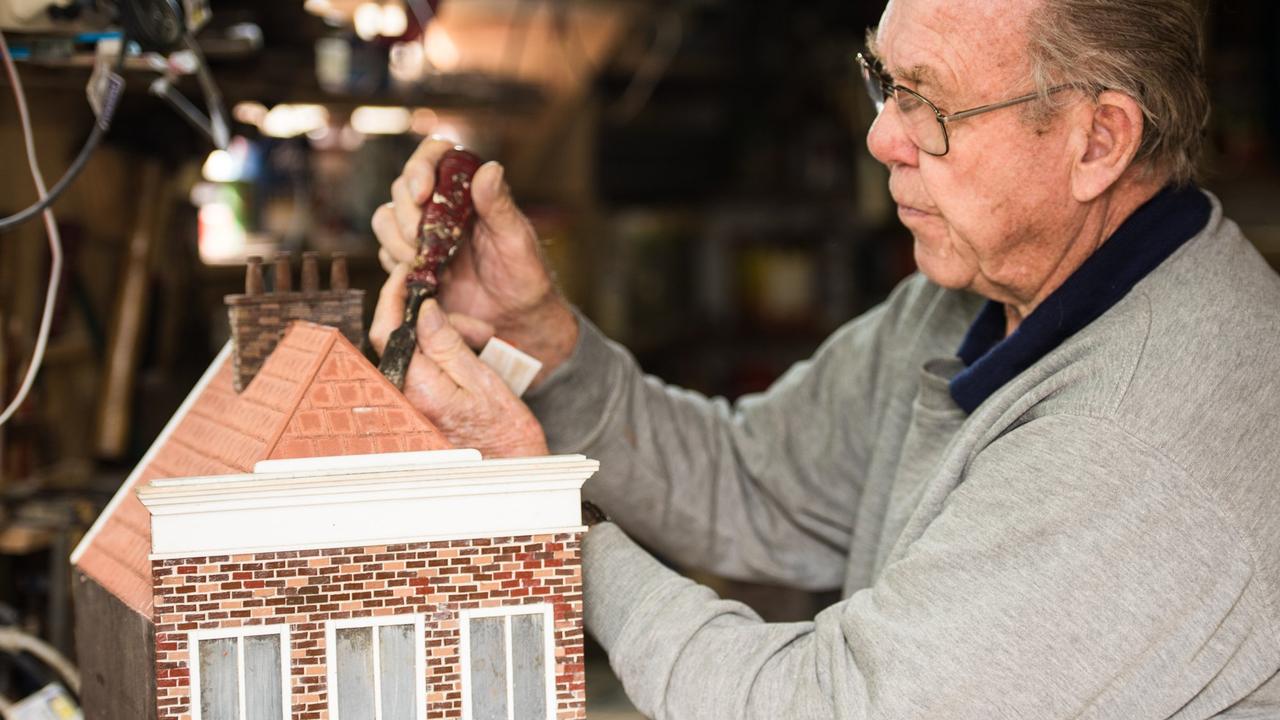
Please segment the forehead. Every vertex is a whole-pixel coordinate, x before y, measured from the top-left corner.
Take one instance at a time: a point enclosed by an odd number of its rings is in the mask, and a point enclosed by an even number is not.
[[[871,41],[872,50],[894,76],[947,90],[979,89],[988,84],[1000,84],[1009,76],[1027,73],[1027,23],[1031,13],[1042,0],[890,0]]]

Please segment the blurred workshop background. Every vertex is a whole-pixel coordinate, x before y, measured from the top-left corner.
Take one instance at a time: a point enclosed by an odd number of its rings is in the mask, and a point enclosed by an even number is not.
[[[47,354],[30,398],[0,431],[0,624],[20,627],[74,658],[67,556],[229,335],[222,297],[242,288],[245,256],[345,251],[353,285],[367,289],[366,314],[383,277],[368,220],[414,147],[424,135],[443,134],[505,164],[515,195],[537,226],[566,295],[610,335],[630,347],[646,369],[673,383],[731,399],[764,388],[842,323],[879,301],[913,266],[910,243],[887,196],[885,172],[867,154],[863,140],[872,116],[853,57],[882,8],[880,0],[817,0],[801,3],[687,0],[212,0],[210,19],[197,36],[232,122],[229,146],[222,151],[149,88],[158,69],[140,56],[125,63],[127,87],[110,130],[78,179],[55,206],[66,255]],[[1209,3],[1213,122],[1204,182],[1274,264],[1280,260],[1280,8],[1266,0]],[[92,38],[6,31],[26,88],[46,181],[61,176],[94,124],[86,93],[94,61]],[[13,397],[32,355],[48,282],[49,251],[39,220],[0,233],[0,404]],[[36,201],[10,85],[0,77],[0,217]],[[703,578],[773,620],[807,619],[827,600],[789,591]],[[634,718],[598,649],[588,657],[590,718]],[[200,105],[201,86],[179,67],[173,85]],[[0,661],[0,684],[14,661],[8,653]]]

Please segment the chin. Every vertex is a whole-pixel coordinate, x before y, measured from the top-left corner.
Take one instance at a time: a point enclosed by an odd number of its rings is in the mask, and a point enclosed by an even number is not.
[[[973,275],[970,269],[959,263],[955,255],[951,253],[938,253],[931,251],[929,246],[916,237],[914,244],[914,257],[919,271],[935,284],[948,289],[963,290],[970,287]]]

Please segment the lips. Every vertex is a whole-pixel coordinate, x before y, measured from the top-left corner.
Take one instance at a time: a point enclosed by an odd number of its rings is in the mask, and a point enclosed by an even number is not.
[[[908,212],[928,215],[931,214],[937,214],[930,201],[920,200],[909,199],[916,193],[909,193],[898,190],[891,181],[890,186],[890,193],[893,200],[900,210]]]

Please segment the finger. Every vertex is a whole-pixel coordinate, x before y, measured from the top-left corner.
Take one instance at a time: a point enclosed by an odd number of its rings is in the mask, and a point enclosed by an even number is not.
[[[423,211],[421,207],[415,200],[405,179],[401,177],[394,181],[391,187],[392,193],[392,205],[397,226],[401,237],[409,241],[415,246],[417,245],[418,231]]]
[[[454,142],[433,136],[423,141],[405,164],[401,174],[404,179],[414,205],[420,205],[428,199],[434,188],[436,166],[445,151],[455,146]]]
[[[510,237],[523,238],[530,235],[528,220],[518,208],[504,179],[505,172],[503,166],[494,160],[481,165],[473,178],[472,195],[478,221],[484,223],[490,231],[499,237],[505,238]]]
[[[406,373],[404,392],[413,406],[435,423],[440,424],[440,420],[457,400],[458,386],[443,368],[420,350],[416,348]]]
[[[416,243],[412,244],[402,236],[395,219],[394,210],[391,203],[386,203],[376,210],[371,221],[372,228],[380,244],[381,248],[386,250],[396,262],[411,262],[416,255]]]
[[[386,273],[391,273],[399,263],[397,261],[386,248],[379,248],[378,255],[378,259],[381,266]]]
[[[449,313],[447,317],[449,322],[461,336],[468,347],[479,353],[495,334],[495,329],[491,324],[477,318],[459,313]]]
[[[423,354],[441,368],[458,386],[471,391],[483,391],[489,384],[483,373],[486,368],[463,340],[462,336],[448,322],[435,299],[425,302],[420,309],[417,330],[418,345]]]
[[[393,267],[386,282],[382,286],[369,331],[369,340],[376,353],[381,356],[390,335],[403,321],[407,296],[406,278],[410,267],[404,264],[400,264]]]

